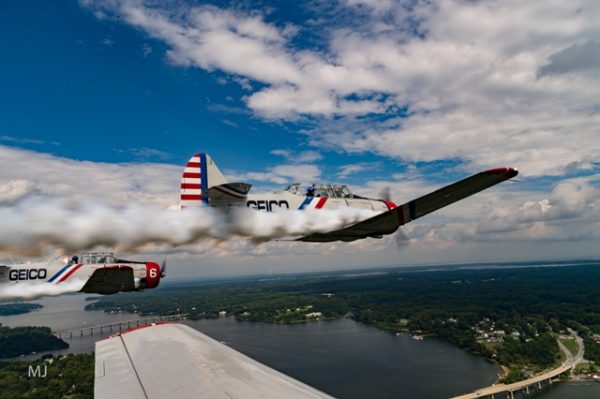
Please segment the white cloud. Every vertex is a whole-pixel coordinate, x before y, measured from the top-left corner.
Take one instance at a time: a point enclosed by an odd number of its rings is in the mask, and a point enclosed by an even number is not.
[[[38,194],[62,198],[68,198],[76,200],[94,199],[118,205],[133,203],[153,204],[167,207],[179,203],[179,183],[182,167],[174,165],[135,163],[116,164],[79,161],[58,157],[43,153],[3,146],[0,146],[0,183],[5,185],[18,180],[16,187],[28,187],[25,191],[35,189]],[[13,191],[17,189],[13,183]]]
[[[585,72],[597,67],[595,52],[600,31],[600,10],[595,0],[529,2],[484,0],[475,2],[440,0],[429,2],[348,0],[344,5],[361,15],[361,26],[348,24],[328,29],[328,46],[319,51],[294,48],[290,39],[303,28],[288,24],[266,22],[259,12],[249,13],[212,6],[183,6],[169,10],[132,0],[121,2],[86,2],[93,10],[114,13],[128,23],[167,43],[169,60],[178,65],[221,71],[264,84],[257,89],[249,88],[246,104],[256,113],[266,118],[295,119],[307,114],[325,121],[332,116],[348,115],[350,122],[331,132],[317,128],[311,144],[354,152],[370,152],[410,161],[427,161],[456,158],[472,163],[472,167],[483,168],[507,163],[519,167],[525,175],[561,175],[572,172],[574,167],[585,170],[600,161],[600,144],[597,127],[600,123],[598,75]],[[382,113],[389,119],[384,122],[373,121],[368,129],[351,116],[363,117]],[[408,117],[393,118],[399,109],[408,109]]]
[[[493,259],[497,257],[516,259],[545,256],[583,256],[597,254],[596,243],[600,236],[600,174],[555,182],[550,192],[532,187],[526,178],[522,184],[505,183],[404,226],[401,234],[379,240],[369,239],[351,243],[310,244],[283,242],[271,242],[258,245],[246,240],[207,240],[175,249],[159,245],[144,245],[137,259],[154,259],[167,255],[172,266],[169,277],[231,275],[273,271],[280,272],[361,267],[368,265],[382,265]],[[0,146],[0,192],[11,198],[3,203],[5,219],[14,218],[17,214],[9,211],[12,200],[20,202],[31,193],[60,199],[59,204],[70,204],[71,200],[89,204],[90,217],[104,227],[97,233],[82,223],[81,208],[64,207],[52,208],[52,201],[21,206],[20,214],[32,216],[39,209],[47,223],[42,231],[42,225],[29,223],[33,233],[48,236],[61,232],[55,226],[72,226],[74,232],[83,230],[85,234],[73,234],[68,242],[57,242],[70,248],[100,239],[106,243],[125,237],[124,242],[140,244],[130,235],[134,232],[128,211],[149,240],[170,240],[179,244],[187,242],[185,237],[174,233],[182,221],[144,224],[161,218],[164,212],[158,210],[150,216],[143,212],[158,207],[163,209],[178,202],[181,167],[177,165],[151,164],[110,164],[72,160],[36,152]],[[385,186],[389,186],[395,203],[403,203],[439,188],[445,184],[427,182],[418,170],[396,175],[387,180],[370,181],[365,186],[353,188],[355,192],[373,197]],[[298,180],[314,178],[320,172],[307,165],[281,165],[259,177],[266,179]],[[278,234],[283,229],[276,219],[263,234]],[[318,229],[320,222],[313,219],[309,227]],[[200,217],[182,223],[202,222]],[[108,207],[97,207],[98,202],[106,203]],[[43,212],[51,208],[61,212]],[[14,239],[10,233],[4,239]],[[561,243],[552,247],[549,242]]]
[[[349,175],[364,171],[367,167],[363,164],[351,164],[347,165],[343,165],[339,167],[339,171],[338,172],[337,177],[342,178],[348,177]]]
[[[293,164],[284,164],[271,167],[266,171],[256,172],[233,172],[227,173],[227,178],[231,181],[256,181],[272,183],[280,185],[284,184],[297,182],[306,183],[311,183],[317,181],[321,174],[320,168],[316,165],[308,164],[295,163]]]
[[[308,163],[317,161],[323,158],[319,152],[311,150],[297,152],[289,149],[276,149],[269,152],[274,155],[280,156],[291,162],[298,163]]]
[[[153,160],[151,159],[164,161],[169,159],[173,156],[168,152],[152,148],[144,147],[139,148],[119,149],[115,149],[116,152],[121,153],[125,153],[131,155],[136,159]]]
[[[270,154],[281,156],[285,158],[287,158],[289,157],[291,153],[290,150],[282,149],[275,149],[269,152],[272,153]]]
[[[32,182],[25,180],[11,180],[5,183],[0,181],[0,204],[8,204],[13,203],[23,198],[29,194],[34,191],[35,186]]]
[[[148,44],[143,44],[142,49],[142,51],[144,58],[148,57],[153,51],[152,47]]]
[[[110,37],[107,37],[102,40],[102,44],[108,47],[112,47],[115,43]]]

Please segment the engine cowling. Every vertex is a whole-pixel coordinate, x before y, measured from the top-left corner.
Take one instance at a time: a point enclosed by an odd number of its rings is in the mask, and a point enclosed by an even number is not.
[[[146,262],[146,271],[145,288],[154,288],[158,286],[160,282],[161,276],[161,271],[160,267],[157,263],[151,262]]]

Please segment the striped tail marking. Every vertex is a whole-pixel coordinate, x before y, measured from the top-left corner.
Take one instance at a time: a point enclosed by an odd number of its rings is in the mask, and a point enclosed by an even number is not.
[[[205,194],[207,189],[206,156],[207,155],[198,153],[191,157],[184,170],[181,181],[181,207],[192,206],[199,206],[203,201],[206,205],[208,202],[208,198]]]

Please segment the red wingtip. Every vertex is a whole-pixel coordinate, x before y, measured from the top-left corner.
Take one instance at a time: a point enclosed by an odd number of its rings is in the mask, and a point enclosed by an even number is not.
[[[516,168],[506,167],[500,167],[496,168],[485,171],[485,173],[490,174],[494,174],[498,175],[507,176],[508,178],[512,178],[518,175],[518,171]]]
[[[389,200],[383,200],[389,211],[390,210],[397,208],[397,205],[393,202]]]

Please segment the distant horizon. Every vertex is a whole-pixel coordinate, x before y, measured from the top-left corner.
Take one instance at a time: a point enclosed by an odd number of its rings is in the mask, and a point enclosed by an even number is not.
[[[161,286],[182,285],[188,283],[192,284],[196,282],[203,283],[259,280],[263,281],[308,276],[326,275],[327,276],[342,276],[346,274],[352,274],[367,275],[374,272],[399,271],[403,269],[416,269],[417,272],[430,267],[440,267],[449,269],[482,265],[498,265],[498,270],[506,266],[517,266],[522,265],[522,268],[533,267],[548,267],[575,266],[598,262],[600,265],[600,257],[598,258],[572,258],[540,260],[493,262],[495,261],[477,262],[453,263],[444,263],[413,265],[399,266],[377,266],[353,269],[341,269],[301,272],[303,271],[282,273],[243,275],[235,276],[186,278],[166,279],[161,282]],[[576,262],[572,264],[568,262]],[[439,270],[431,270],[434,272]]]

